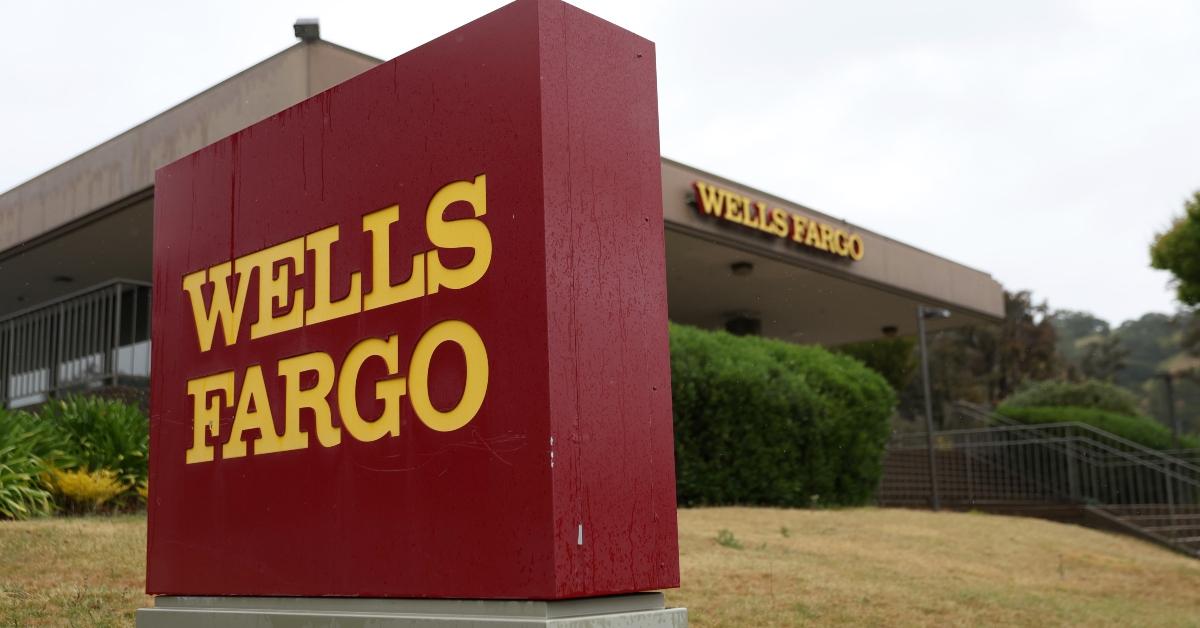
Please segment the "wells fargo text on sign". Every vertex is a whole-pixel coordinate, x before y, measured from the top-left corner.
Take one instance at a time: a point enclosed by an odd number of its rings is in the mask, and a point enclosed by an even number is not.
[[[697,211],[704,215],[722,219],[735,225],[787,240],[797,245],[856,261],[863,259],[865,252],[864,242],[860,235],[810,217],[788,210],[770,206],[764,201],[753,201],[748,197],[711,183],[696,181],[694,185]]]

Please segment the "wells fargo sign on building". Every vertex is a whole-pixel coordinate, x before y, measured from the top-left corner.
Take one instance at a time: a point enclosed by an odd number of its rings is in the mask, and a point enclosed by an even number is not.
[[[696,209],[703,215],[721,219],[738,226],[789,241],[800,246],[857,261],[864,257],[865,245],[860,235],[789,210],[769,206],[766,202],[756,201],[738,193],[707,182],[697,181],[693,183]]]
[[[522,0],[159,170],[156,180],[150,527],[147,589],[154,594],[415,597],[553,599],[677,587],[678,573],[661,199],[653,45],[558,1]]]

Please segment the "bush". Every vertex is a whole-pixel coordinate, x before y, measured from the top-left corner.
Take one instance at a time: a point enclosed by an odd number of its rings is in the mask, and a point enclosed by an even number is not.
[[[674,325],[670,329],[678,500],[684,506],[730,504],[794,506],[863,504],[871,498],[879,479],[883,449],[889,434],[888,420],[896,397],[884,378],[854,360],[820,348]]]
[[[835,353],[847,355],[860,361],[869,368],[883,376],[898,394],[908,386],[916,373],[918,361],[914,349],[915,341],[911,338],[895,338],[885,338],[842,345],[833,349]]]
[[[1052,406],[1086,408],[1095,409],[1128,416],[1138,416],[1138,403],[1136,397],[1128,391],[1110,383],[1094,380],[1088,380],[1079,383],[1056,381],[1042,381],[1022,389],[1005,399],[1004,405],[1011,407],[1048,407]]]
[[[1171,449],[1173,445],[1172,431],[1152,419],[1140,416],[1121,414],[1093,408],[1069,407],[1018,407],[1006,403],[998,408],[999,414],[1022,423],[1037,424],[1068,422],[1077,422],[1087,424],[1153,449]],[[1192,448],[1200,447],[1200,439],[1185,435],[1181,440],[1181,447]]]
[[[47,455],[52,452],[55,436],[45,424],[24,413],[11,413],[0,410],[0,518],[21,519],[48,514],[53,511],[53,502],[43,479],[48,470]]]
[[[0,518],[23,518],[51,513],[55,507],[54,497],[73,511],[91,511],[107,502],[122,508],[143,502],[147,477],[148,421],[138,407],[118,401],[92,397],[72,397],[44,404],[36,414],[0,409]]]
[[[95,397],[75,396],[45,404],[39,411],[39,416],[58,433],[64,450],[73,460],[73,466],[88,469],[107,469],[114,472],[116,481],[124,488],[124,497],[136,501],[136,489],[148,476],[148,420],[138,407],[119,401]]]
[[[52,470],[50,476],[55,490],[64,500],[69,509],[74,512],[93,512],[110,500],[127,491],[129,487],[119,481],[115,472],[105,469],[90,472],[84,468],[72,471]]]

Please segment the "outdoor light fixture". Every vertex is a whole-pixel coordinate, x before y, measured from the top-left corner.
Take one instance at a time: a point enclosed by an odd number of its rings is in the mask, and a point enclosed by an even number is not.
[[[928,320],[949,318],[951,316],[951,312],[947,309],[941,308],[927,308],[923,306],[918,306],[918,310],[921,317]]]
[[[750,275],[754,269],[754,263],[747,261],[739,261],[731,264],[730,268],[734,276],[742,277]]]
[[[306,42],[313,41],[320,39],[319,19],[315,18],[298,18],[294,25],[294,36]]]
[[[930,308],[918,304],[917,315],[925,410],[925,418],[927,439],[928,467],[930,477],[931,499],[931,506],[934,511],[938,511],[940,507],[934,448],[934,435],[932,415],[932,407],[926,336],[926,320],[950,318],[951,312],[946,308]]]
[[[739,313],[733,315],[727,319],[725,326],[726,331],[735,336],[756,336],[761,335],[762,322],[760,317],[754,313]]]

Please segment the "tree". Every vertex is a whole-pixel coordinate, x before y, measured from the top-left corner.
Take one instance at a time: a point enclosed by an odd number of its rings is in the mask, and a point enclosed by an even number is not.
[[[997,372],[993,400],[1000,400],[1013,392],[1026,381],[1039,381],[1054,378],[1060,373],[1061,365],[1056,349],[1056,334],[1047,303],[1035,304],[1029,291],[1005,294],[1006,317],[1001,327],[996,362]]]
[[[1111,327],[1108,322],[1095,316],[1090,312],[1066,310],[1056,310],[1050,316],[1056,331],[1058,353],[1063,362],[1069,365],[1077,363],[1081,360],[1087,344],[1095,338],[1107,336],[1111,333]]]
[[[1174,277],[1178,301],[1192,308],[1200,304],[1200,191],[1196,191],[1184,204],[1184,214],[1175,220],[1170,229],[1157,235],[1150,248],[1151,264],[1153,268],[1169,271]]]
[[[1005,293],[1005,320],[997,325],[971,326],[935,332],[930,335],[930,379],[936,420],[940,423],[941,403],[948,401],[964,401],[997,403],[1026,382],[1052,379],[1061,375],[1061,363],[1057,355],[1055,327],[1046,303],[1035,303],[1029,291]],[[902,413],[918,417],[923,410],[920,378],[914,378],[901,396]]]
[[[1107,335],[1094,339],[1084,345],[1083,353],[1080,359],[1080,365],[1083,377],[1112,383],[1119,372],[1126,368],[1126,359],[1131,352],[1123,346],[1120,338],[1114,335]]]

